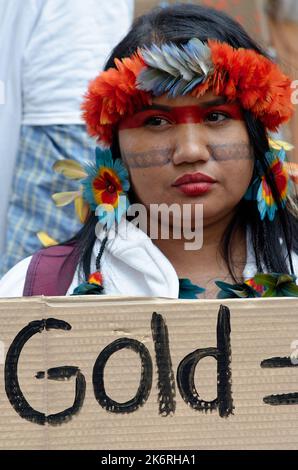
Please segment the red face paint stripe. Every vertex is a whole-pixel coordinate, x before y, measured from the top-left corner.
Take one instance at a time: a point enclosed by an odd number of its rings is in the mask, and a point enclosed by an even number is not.
[[[119,126],[119,130],[139,128],[144,127],[148,119],[154,117],[165,119],[174,124],[202,123],[210,113],[221,113],[226,114],[229,118],[237,120],[243,120],[243,116],[241,108],[238,104],[224,104],[218,106],[203,108],[195,106],[171,107],[168,112],[163,109],[152,109],[141,111],[132,116],[127,117],[122,120]]]

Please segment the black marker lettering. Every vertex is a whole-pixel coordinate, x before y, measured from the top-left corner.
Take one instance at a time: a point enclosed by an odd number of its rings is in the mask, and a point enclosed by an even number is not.
[[[68,380],[72,377],[76,377],[75,397],[74,402],[72,406],[58,413],[46,416],[46,422],[52,425],[59,425],[64,423],[70,420],[73,416],[79,412],[83,404],[85,396],[86,387],[86,383],[84,375],[80,371],[78,367],[70,366],[63,366],[60,367],[48,369],[47,374],[47,378],[50,380],[64,381],[66,379]],[[44,378],[44,372],[42,371],[37,373],[37,378]]]
[[[79,412],[84,400],[86,386],[84,377],[77,367],[70,367],[68,366],[49,369],[48,374],[48,378],[54,380],[59,380],[76,375],[76,389],[75,398],[73,406],[59,413],[48,416],[32,408],[25,398],[21,390],[18,379],[17,371],[19,358],[23,348],[29,339],[37,333],[41,333],[43,330],[60,329],[67,331],[71,329],[71,325],[61,320],[51,319],[30,322],[27,326],[20,331],[12,343],[8,351],[5,364],[5,388],[7,396],[12,406],[21,417],[29,421],[42,425],[46,423],[52,424],[60,424],[68,420],[75,414]],[[42,371],[37,373],[36,378],[40,379],[45,377],[45,373]]]
[[[231,371],[230,367],[231,359],[230,332],[230,312],[228,307],[221,305],[218,313],[217,330],[217,348],[211,348],[199,349],[186,356],[179,364],[177,372],[177,382],[180,393],[184,401],[194,409],[200,411],[213,411],[217,408],[221,417],[227,417],[233,413],[233,405],[231,385]],[[211,401],[206,401],[201,399],[196,389],[194,382],[194,377],[195,369],[200,360],[206,357],[214,357],[217,361],[217,398]]]
[[[152,385],[152,373],[153,367],[150,354],[147,348],[140,342],[136,340],[127,338],[119,338],[105,348],[99,355],[95,363],[93,370],[93,386],[95,397],[99,404],[108,411],[115,413],[129,413],[134,411],[144,404],[148,400]],[[119,403],[113,400],[106,394],[104,384],[104,369],[108,360],[112,354],[124,348],[131,349],[140,355],[141,361],[141,375],[140,384],[136,394],[132,399],[124,403]]]
[[[152,334],[155,350],[156,359],[158,374],[158,385],[159,393],[158,397],[159,405],[159,414],[163,416],[167,416],[170,414],[175,412],[176,404],[174,399],[175,393],[175,382],[171,359],[169,346],[168,329],[162,316],[154,312],[152,316],[151,326]]]
[[[272,405],[294,405],[298,404],[298,393],[286,393],[288,394],[268,395],[263,398],[264,403]],[[293,364],[290,357],[272,357],[274,358],[267,359],[261,362],[261,368],[276,368],[293,367],[297,367],[298,364]]]

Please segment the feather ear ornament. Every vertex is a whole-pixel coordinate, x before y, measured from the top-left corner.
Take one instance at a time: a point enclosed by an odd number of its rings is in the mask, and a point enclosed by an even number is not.
[[[183,96],[190,92],[197,86],[207,81],[208,77],[212,74],[214,68],[210,48],[198,39],[194,37],[186,44],[179,47],[173,43],[162,44],[161,46],[153,45],[149,48],[143,48],[138,51],[143,58],[147,66],[141,72],[137,78],[137,88],[144,91],[152,92],[154,96],[160,96],[165,93],[172,97]]]

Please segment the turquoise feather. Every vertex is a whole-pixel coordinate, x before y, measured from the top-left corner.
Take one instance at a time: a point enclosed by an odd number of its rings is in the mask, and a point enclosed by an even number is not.
[[[185,278],[181,278],[180,280],[179,278],[179,298],[182,299],[197,299],[199,295],[206,291],[205,290],[205,289],[192,283],[189,279]]]
[[[215,281],[215,284],[221,289],[218,294],[217,297],[218,299],[235,298],[253,298],[260,297],[260,294],[254,289],[250,286],[244,283],[242,284],[231,284],[221,281]]]

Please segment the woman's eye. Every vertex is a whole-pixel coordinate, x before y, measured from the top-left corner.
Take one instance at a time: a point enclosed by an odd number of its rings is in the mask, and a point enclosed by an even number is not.
[[[159,117],[154,117],[154,116],[149,118],[144,122],[144,126],[151,126],[160,127],[169,124],[169,122],[167,119]]]
[[[229,117],[229,116],[223,113],[217,112],[212,112],[208,114],[205,119],[208,122],[212,122],[217,123],[222,122],[230,118]]]

